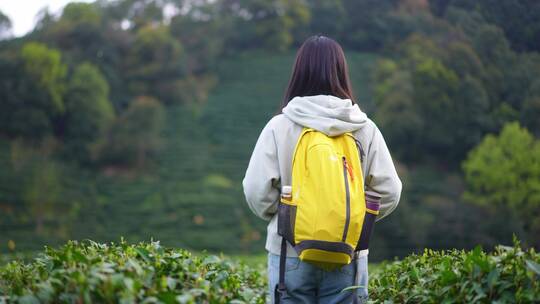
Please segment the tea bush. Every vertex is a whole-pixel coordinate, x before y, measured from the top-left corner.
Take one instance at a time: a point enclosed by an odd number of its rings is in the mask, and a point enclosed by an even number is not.
[[[370,278],[370,299],[376,303],[540,303],[540,255],[532,249],[525,251],[521,249],[518,242],[514,241],[514,247],[498,245],[492,254],[485,254],[478,245],[473,251],[454,250],[438,251],[427,249],[420,255],[411,255],[400,261],[396,261],[382,265],[377,270]]]
[[[72,241],[57,249],[46,247],[45,251],[28,264],[20,261],[12,261],[0,268],[0,303],[38,303],[42,302],[67,303],[264,303],[266,287],[259,268],[250,267],[212,255],[194,256],[190,252],[180,249],[171,249],[160,246],[159,242],[128,244],[123,240],[119,243],[102,244],[87,240],[82,242]]]
[[[0,303],[38,303],[42,302],[63,303],[264,303],[266,296],[266,279],[264,273],[264,263],[260,261],[250,266],[213,255],[194,255],[185,250],[161,247],[159,242],[128,244],[123,240],[119,243],[101,244],[87,240],[82,242],[72,241],[57,249],[48,247],[28,264],[19,258],[0,267]],[[540,303],[540,255],[532,249],[523,251],[516,240],[513,247],[498,246],[493,253],[486,254],[479,246],[471,251],[458,250],[436,251],[426,249],[423,254],[413,254],[402,260],[380,264],[370,275],[369,291],[371,303]]]

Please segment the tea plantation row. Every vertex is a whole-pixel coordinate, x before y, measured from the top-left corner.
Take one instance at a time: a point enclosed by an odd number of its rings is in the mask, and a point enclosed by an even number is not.
[[[264,303],[266,299],[266,282],[264,264],[252,266],[226,258],[210,255],[194,255],[185,250],[166,248],[155,242],[129,244],[122,240],[118,243],[102,244],[87,240],[82,242],[72,241],[57,249],[48,247],[34,259],[27,263],[22,260],[15,260],[0,266],[0,303]],[[420,255],[413,254],[402,260],[384,263],[370,275],[370,302],[377,303],[532,303],[540,301],[540,255],[532,249],[523,251],[516,240],[513,247],[498,246],[494,252],[487,254],[478,247],[471,251],[438,251],[426,250]]]

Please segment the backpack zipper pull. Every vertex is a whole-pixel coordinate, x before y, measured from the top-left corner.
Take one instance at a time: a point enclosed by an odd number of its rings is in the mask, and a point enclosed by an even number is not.
[[[351,179],[351,181],[354,181],[354,177],[353,173],[352,168],[347,161],[345,156],[343,156],[343,160],[345,167],[347,170]]]

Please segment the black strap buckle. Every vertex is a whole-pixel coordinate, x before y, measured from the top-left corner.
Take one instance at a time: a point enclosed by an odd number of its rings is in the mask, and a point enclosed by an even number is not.
[[[276,284],[274,292],[274,302],[275,304],[279,304],[281,302],[281,298],[286,296],[287,292],[286,288],[284,284],[278,284],[280,283]]]

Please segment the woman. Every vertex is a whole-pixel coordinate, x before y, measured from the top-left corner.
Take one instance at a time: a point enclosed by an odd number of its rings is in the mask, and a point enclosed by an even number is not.
[[[303,127],[309,127],[332,137],[349,131],[359,140],[366,154],[362,167],[366,189],[377,192],[382,196],[378,221],[393,211],[398,203],[402,186],[391,157],[381,133],[376,126],[360,109],[354,101],[349,79],[347,63],[342,49],[338,43],[327,37],[318,35],[308,38],[298,50],[292,73],[282,106],[282,113],[275,116],[266,124],[259,137],[250,160],[243,182],[244,193],[250,209],[258,216],[268,221],[266,247],[268,253],[268,273],[270,296],[274,304],[274,287],[278,283],[281,236],[277,235],[277,207],[280,195],[281,185],[287,185],[291,175],[293,151]],[[299,260],[292,246],[288,244],[287,251],[285,284],[287,292],[281,298],[281,303],[350,303],[367,301],[367,251],[360,254],[356,266],[352,263],[332,271],[327,271],[305,262]],[[362,286],[358,291],[341,292],[344,288],[354,285]]]

